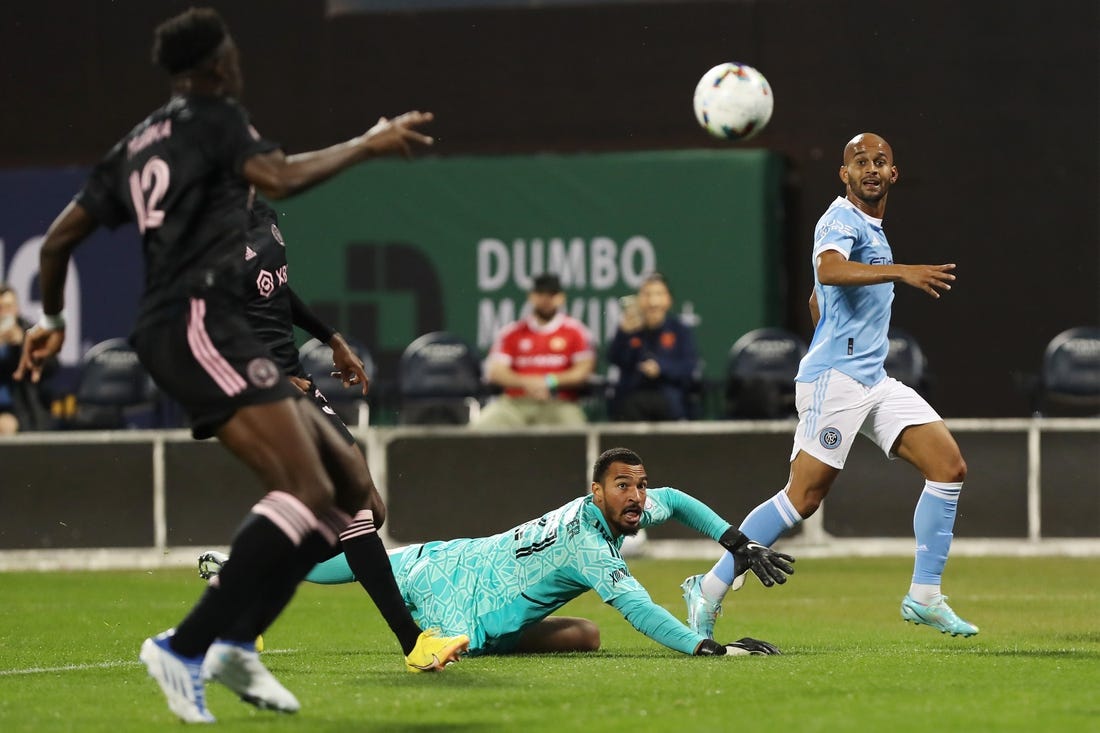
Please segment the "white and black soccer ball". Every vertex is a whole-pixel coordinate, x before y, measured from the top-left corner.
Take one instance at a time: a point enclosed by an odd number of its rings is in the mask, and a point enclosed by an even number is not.
[[[704,74],[697,85],[694,96],[694,111],[699,124],[713,136],[730,141],[746,140],[758,134],[767,124],[772,114],[774,100],[771,87],[764,76],[756,69],[745,64],[734,62],[726,62],[713,67]]]

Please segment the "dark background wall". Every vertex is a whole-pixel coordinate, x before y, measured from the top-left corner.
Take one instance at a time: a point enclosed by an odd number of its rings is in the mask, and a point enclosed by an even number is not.
[[[768,129],[753,144],[777,150],[789,159],[787,325],[809,336],[810,238],[818,214],[841,190],[836,173],[843,144],[862,129],[880,132],[892,142],[901,174],[886,220],[897,261],[959,264],[956,290],[938,301],[899,286],[893,322],[915,334],[927,352],[936,378],[931,401],[947,416],[1025,414],[1029,404],[1015,385],[1015,374],[1036,370],[1044,344],[1065,327],[1100,322],[1100,154],[1100,58],[1097,41],[1100,5],[1093,0],[988,3],[759,0],[342,16],[326,20],[321,2],[276,0],[265,3],[213,2],[230,22],[244,55],[247,103],[259,128],[294,152],[358,134],[380,115],[416,108],[434,110],[438,155],[655,149],[716,146],[694,125],[690,96],[702,71],[723,60],[743,60],[763,70],[776,92],[776,111]],[[92,162],[128,127],[164,99],[165,82],[148,61],[151,30],[158,21],[191,3],[134,0],[46,1],[5,6],[0,35],[4,71],[0,72],[0,167],[51,166]]]

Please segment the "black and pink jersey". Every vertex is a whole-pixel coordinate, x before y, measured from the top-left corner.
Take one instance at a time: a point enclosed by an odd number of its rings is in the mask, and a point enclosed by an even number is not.
[[[250,124],[246,110],[232,98],[213,96],[177,96],[147,117],[116,144],[92,172],[88,181],[74,199],[101,224],[112,228],[132,220],[142,233],[145,264],[145,287],[135,330],[158,323],[185,306],[189,294],[197,287],[240,295],[241,244],[249,228],[249,185],[242,175],[243,163],[252,156],[275,150],[278,145],[262,138]]]
[[[288,281],[288,267],[285,242],[277,225],[277,214],[269,205],[258,199],[253,203],[251,215],[252,225],[247,234],[240,252],[244,268],[243,278],[246,302],[246,316],[253,331],[269,348],[277,364],[285,373],[298,375],[301,371],[293,329],[293,314]]]

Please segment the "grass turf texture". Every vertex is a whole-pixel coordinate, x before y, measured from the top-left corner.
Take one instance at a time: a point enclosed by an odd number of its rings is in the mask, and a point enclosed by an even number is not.
[[[786,587],[765,590],[754,579],[730,598],[716,631],[720,641],[748,635],[774,642],[785,652],[780,658],[689,658],[661,647],[635,631],[591,592],[561,610],[596,620],[602,630],[603,649],[595,654],[469,658],[440,675],[408,675],[396,642],[359,586],[305,586],[266,637],[265,664],[302,700],[302,712],[293,716],[257,711],[214,683],[208,689],[208,702],[221,730],[378,731],[723,731],[986,731],[1100,731],[1100,559],[1040,558],[955,558],[949,565],[947,590],[958,613],[982,627],[975,639],[954,638],[900,621],[898,605],[907,587],[912,562],[898,558],[801,561]],[[193,571],[163,570],[150,572],[0,573],[0,731],[148,731],[177,723],[136,658],[141,639],[178,621],[203,588]],[[682,618],[679,584],[686,575],[706,569],[707,562],[634,560],[630,567],[658,602]]]

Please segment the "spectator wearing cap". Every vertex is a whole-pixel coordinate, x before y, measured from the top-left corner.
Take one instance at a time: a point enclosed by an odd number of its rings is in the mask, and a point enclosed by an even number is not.
[[[487,405],[474,424],[475,429],[502,429],[539,425],[584,426],[588,420],[577,402],[579,390],[586,386],[595,366],[595,355],[590,334],[584,324],[564,313],[565,297],[559,277],[550,273],[535,277],[528,297],[529,313],[523,318],[503,328],[494,342],[486,361],[487,381],[505,391]]]
[[[608,362],[618,368],[619,374],[611,409],[613,419],[626,422],[683,420],[690,418],[689,395],[700,359],[692,330],[670,311],[673,300],[667,281],[661,273],[652,273],[644,279],[631,306],[624,309],[621,322],[608,348]]]

